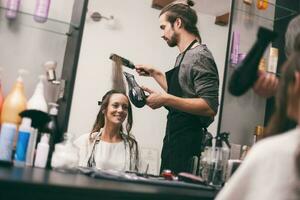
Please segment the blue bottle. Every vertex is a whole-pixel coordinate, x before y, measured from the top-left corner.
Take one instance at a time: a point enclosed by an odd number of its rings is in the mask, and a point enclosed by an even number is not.
[[[5,161],[11,162],[12,158],[13,147],[13,143],[15,135],[16,135],[17,125],[12,123],[3,123],[1,127],[0,142],[0,160]]]
[[[22,121],[21,126],[20,124],[18,138],[16,150],[14,157],[14,164],[19,166],[23,166],[25,165],[27,149],[30,136],[31,126],[31,119],[29,118],[23,118]]]

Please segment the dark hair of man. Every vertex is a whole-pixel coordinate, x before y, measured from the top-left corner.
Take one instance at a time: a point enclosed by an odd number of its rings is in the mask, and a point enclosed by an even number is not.
[[[164,15],[162,14],[166,13],[167,21],[169,21],[173,28],[174,23],[178,17],[179,18],[180,18],[184,27],[186,31],[195,35],[198,39],[201,44],[201,39],[198,28],[197,27],[197,23],[198,19],[197,14],[195,10],[191,8],[194,4],[194,2],[190,0],[186,0],[188,1],[176,1],[169,4],[162,9],[159,16]]]

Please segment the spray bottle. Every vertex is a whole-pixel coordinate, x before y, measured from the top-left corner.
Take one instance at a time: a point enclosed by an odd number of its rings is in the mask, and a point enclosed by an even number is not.
[[[60,137],[59,139],[57,118],[58,110],[58,104],[54,103],[49,103],[50,108],[49,111],[50,119],[51,119],[46,125],[44,128],[43,132],[45,133],[49,133],[50,135],[50,139],[49,144],[50,146],[48,158],[47,167],[50,168],[51,164],[51,159],[54,148],[54,144],[59,142]]]

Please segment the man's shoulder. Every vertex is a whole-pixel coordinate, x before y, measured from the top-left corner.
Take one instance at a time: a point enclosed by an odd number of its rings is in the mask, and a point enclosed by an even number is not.
[[[213,59],[212,53],[211,52],[205,44],[201,44],[190,50],[191,55],[194,55],[198,57],[199,58],[204,58],[202,57],[206,58],[204,57],[211,59]]]

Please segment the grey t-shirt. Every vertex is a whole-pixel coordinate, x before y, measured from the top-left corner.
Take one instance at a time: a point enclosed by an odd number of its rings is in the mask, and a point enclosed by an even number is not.
[[[178,78],[179,79],[179,83],[182,89],[183,94],[183,98],[195,98],[199,97],[205,100],[210,107],[214,112],[217,112],[219,103],[218,102],[219,80],[218,71],[213,57],[211,53],[208,49],[205,44],[201,44],[187,51],[182,62],[180,66]],[[203,123],[209,125],[213,120],[212,118],[206,117],[201,116],[200,118]],[[177,56],[175,66],[178,66],[182,56],[182,53]]]

